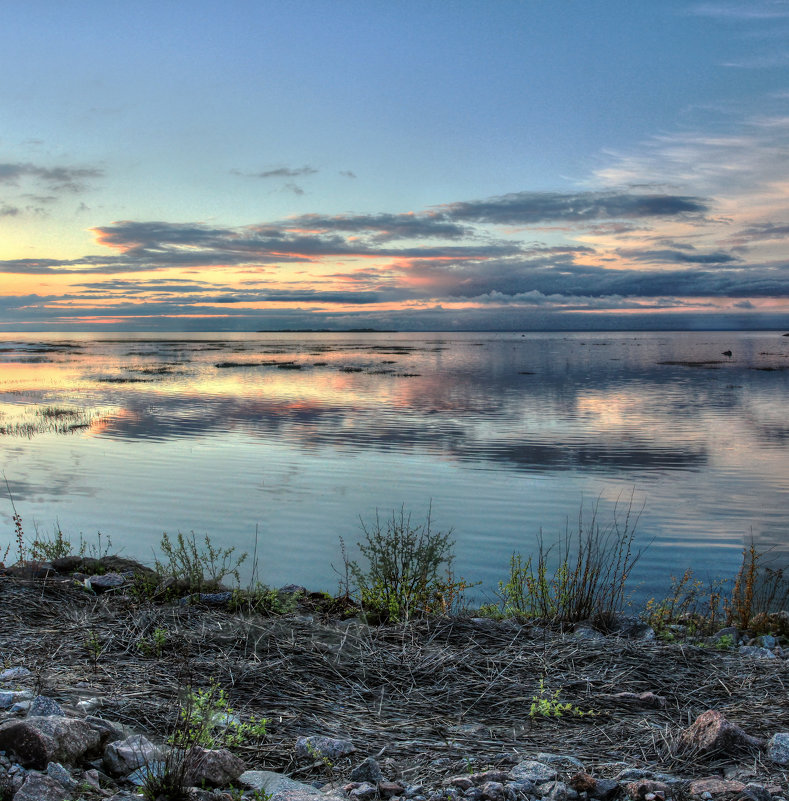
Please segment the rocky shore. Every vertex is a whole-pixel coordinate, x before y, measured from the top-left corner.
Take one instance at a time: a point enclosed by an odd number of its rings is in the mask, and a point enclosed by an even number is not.
[[[3,570],[0,576],[0,800],[51,801],[139,798],[152,777],[175,771],[188,798],[290,801],[372,801],[377,798],[422,801],[581,801],[723,799],[789,799],[789,649],[784,638],[727,630],[703,641],[660,642],[650,628],[637,620],[622,619],[606,634],[585,623],[564,631],[530,622],[463,617],[413,621],[406,625],[368,626],[352,609],[320,594],[284,587],[275,614],[260,614],[228,592],[181,595],[139,581],[151,572],[127,560],[108,558],[91,566],[77,562],[28,565]],[[190,738],[184,710],[190,710],[206,735]],[[210,721],[196,715],[211,699]]]

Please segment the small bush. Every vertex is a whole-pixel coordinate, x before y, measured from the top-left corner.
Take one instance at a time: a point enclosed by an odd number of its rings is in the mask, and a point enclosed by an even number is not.
[[[597,714],[594,710],[584,711],[569,702],[560,702],[561,691],[557,689],[551,693],[545,687],[542,677],[539,683],[539,690],[532,698],[532,702],[530,706],[529,717],[533,719],[540,717],[552,717],[559,718],[565,716],[583,717]]]
[[[236,584],[240,583],[239,568],[247,557],[246,552],[234,558],[235,547],[214,548],[207,533],[204,538],[204,549],[198,545],[194,531],[186,536],[179,532],[174,543],[165,532],[160,540],[160,549],[165,559],[161,561],[155,557],[155,569],[158,574],[173,576],[178,582],[183,582],[189,592],[199,592],[219,587],[226,577],[231,576]]]
[[[451,533],[432,530],[430,509],[421,525],[412,523],[410,514],[401,507],[399,514],[393,510],[391,517],[383,522],[377,512],[373,525],[360,521],[365,540],[356,543],[365,562],[364,566],[348,557],[342,538],[341,545],[346,577],[346,594],[350,593],[349,583],[353,582],[358,599],[365,613],[384,621],[406,621],[417,615],[447,613],[454,610],[461,601],[463,591],[470,586],[463,579],[455,580],[452,568],[454,543],[451,539]]]
[[[642,551],[633,551],[636,526],[640,512],[633,513],[632,498],[622,521],[614,508],[613,522],[603,529],[597,522],[597,505],[588,524],[584,523],[582,508],[579,514],[578,528],[574,536],[567,530],[557,545],[546,548],[540,531],[536,563],[531,555],[524,561],[520,553],[512,553],[509,579],[498,586],[505,614],[563,622],[595,619],[604,624],[609,622],[621,612],[626,599],[626,582]],[[559,548],[557,567],[550,569],[551,554],[554,548]]]

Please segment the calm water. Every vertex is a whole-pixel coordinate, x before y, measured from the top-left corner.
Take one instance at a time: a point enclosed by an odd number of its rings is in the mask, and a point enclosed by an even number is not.
[[[634,577],[641,596],[663,591],[670,575],[691,566],[702,576],[732,573],[749,538],[789,562],[789,534],[786,517],[789,475],[789,336],[761,333],[476,334],[376,334],[0,335],[0,459],[28,535],[59,526],[73,540],[104,532],[123,553],[149,560],[163,532],[192,531],[251,552],[257,527],[261,578],[272,585],[293,582],[335,591],[340,535],[351,545],[360,537],[359,520],[403,506],[422,518],[431,502],[434,526],[454,529],[458,572],[490,591],[504,575],[511,551],[531,551],[541,528],[547,542],[577,524],[579,509],[599,504],[598,519],[610,521],[614,505],[644,507],[638,526],[640,542],[652,541]],[[11,507],[4,486],[0,492],[0,543],[12,539]]]

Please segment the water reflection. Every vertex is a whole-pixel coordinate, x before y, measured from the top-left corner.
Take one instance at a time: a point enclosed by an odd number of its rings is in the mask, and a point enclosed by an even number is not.
[[[117,475],[118,487],[157,470],[170,484],[157,490],[156,504],[189,508],[190,499],[212,495],[199,480],[193,448],[205,449],[215,463],[202,480],[233,493],[233,477],[250,475],[245,497],[232,499],[240,513],[258,514],[260,491],[276,505],[298,484],[301,509],[270,513],[277,523],[312,530],[324,520],[327,492],[344,505],[409,502],[409,491],[461,512],[480,548],[474,558],[483,563],[485,543],[501,540],[500,552],[511,550],[520,515],[539,520],[560,504],[576,503],[581,494],[615,496],[628,488],[648,488],[650,535],[674,548],[700,541],[738,545],[749,526],[754,537],[780,547],[788,542],[783,516],[789,491],[789,402],[789,341],[775,334],[651,334],[602,336],[422,335],[239,335],[158,339],[73,337],[23,338],[19,334],[0,337],[0,448],[19,500],[49,497],[51,504],[75,493],[111,505],[121,489],[92,485],[86,475]],[[42,407],[82,411],[87,426],[69,433],[27,428],[37,445],[19,448],[19,424],[40,419]],[[103,458],[119,458],[122,464],[99,468]],[[548,481],[553,497],[531,484]],[[143,520],[143,510],[129,509],[129,518]],[[209,523],[216,512],[202,507]]]

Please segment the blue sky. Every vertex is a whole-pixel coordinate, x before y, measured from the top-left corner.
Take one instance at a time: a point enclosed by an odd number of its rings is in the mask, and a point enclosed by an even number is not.
[[[67,3],[30,1],[0,6],[0,329],[211,329],[389,327],[409,329],[789,326],[789,41],[789,1],[740,2],[318,2]]]

